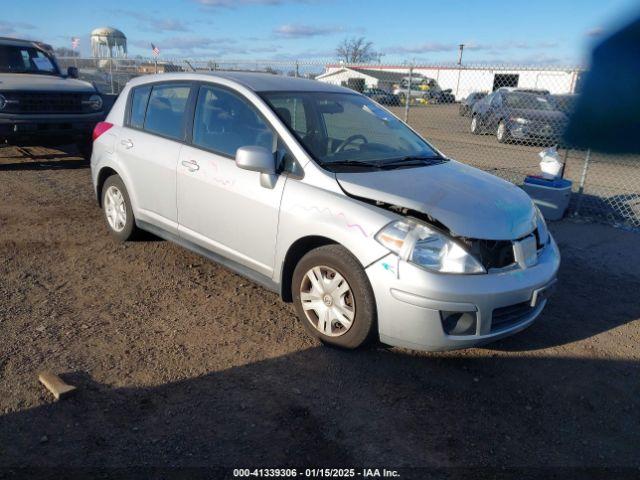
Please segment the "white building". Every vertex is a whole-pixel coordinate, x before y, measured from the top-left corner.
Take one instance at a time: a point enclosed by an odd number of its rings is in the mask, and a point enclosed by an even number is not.
[[[576,68],[570,69],[530,67],[518,67],[514,68],[481,66],[434,66],[382,65],[375,64],[354,66],[334,65],[326,65],[324,73],[315,78],[319,81],[346,86],[350,78],[363,78],[367,87],[376,87],[391,91],[404,78],[412,75],[434,79],[443,90],[450,89],[458,101],[474,92],[479,91],[490,92],[500,87],[513,87],[546,90],[553,94],[562,94],[575,93],[579,86],[582,70]]]

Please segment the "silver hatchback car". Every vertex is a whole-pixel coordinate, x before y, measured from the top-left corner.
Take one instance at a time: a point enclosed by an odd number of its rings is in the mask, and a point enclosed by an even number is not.
[[[105,121],[96,126],[91,164],[93,185],[112,235],[124,242],[142,229],[185,246],[279,293],[284,301],[292,302],[304,327],[324,342],[347,348],[355,348],[374,338],[391,345],[428,350],[442,350],[469,347],[510,335],[530,325],[543,310],[556,279],[560,254],[539,211],[520,187],[448,158],[386,109],[355,91],[315,81],[255,73],[217,72],[168,74],[140,77],[128,83]]]

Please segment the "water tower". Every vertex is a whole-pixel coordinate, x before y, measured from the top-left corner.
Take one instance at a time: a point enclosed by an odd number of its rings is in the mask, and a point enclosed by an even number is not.
[[[127,39],[123,32],[117,29],[110,27],[103,27],[92,30],[91,34],[91,42],[92,56],[99,59],[120,58],[125,58],[127,55]]]

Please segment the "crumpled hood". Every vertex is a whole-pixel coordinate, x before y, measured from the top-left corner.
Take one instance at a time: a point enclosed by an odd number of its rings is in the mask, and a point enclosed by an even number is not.
[[[337,173],[336,178],[343,190],[350,195],[408,208],[427,214],[439,221],[457,235],[476,239],[497,240],[510,240],[520,238],[530,233],[535,227],[535,210],[530,197],[520,188],[495,176],[455,161],[449,161],[442,164],[416,168],[350,173]]]
[[[95,88],[89,83],[81,80],[51,75],[0,73],[0,91],[26,91],[49,92],[77,92],[84,93],[95,92]]]

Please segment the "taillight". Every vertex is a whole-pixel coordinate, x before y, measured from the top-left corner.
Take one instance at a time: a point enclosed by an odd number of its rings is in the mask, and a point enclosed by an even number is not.
[[[94,141],[113,126],[114,125],[108,122],[98,122],[94,128],[92,136],[93,141]]]

